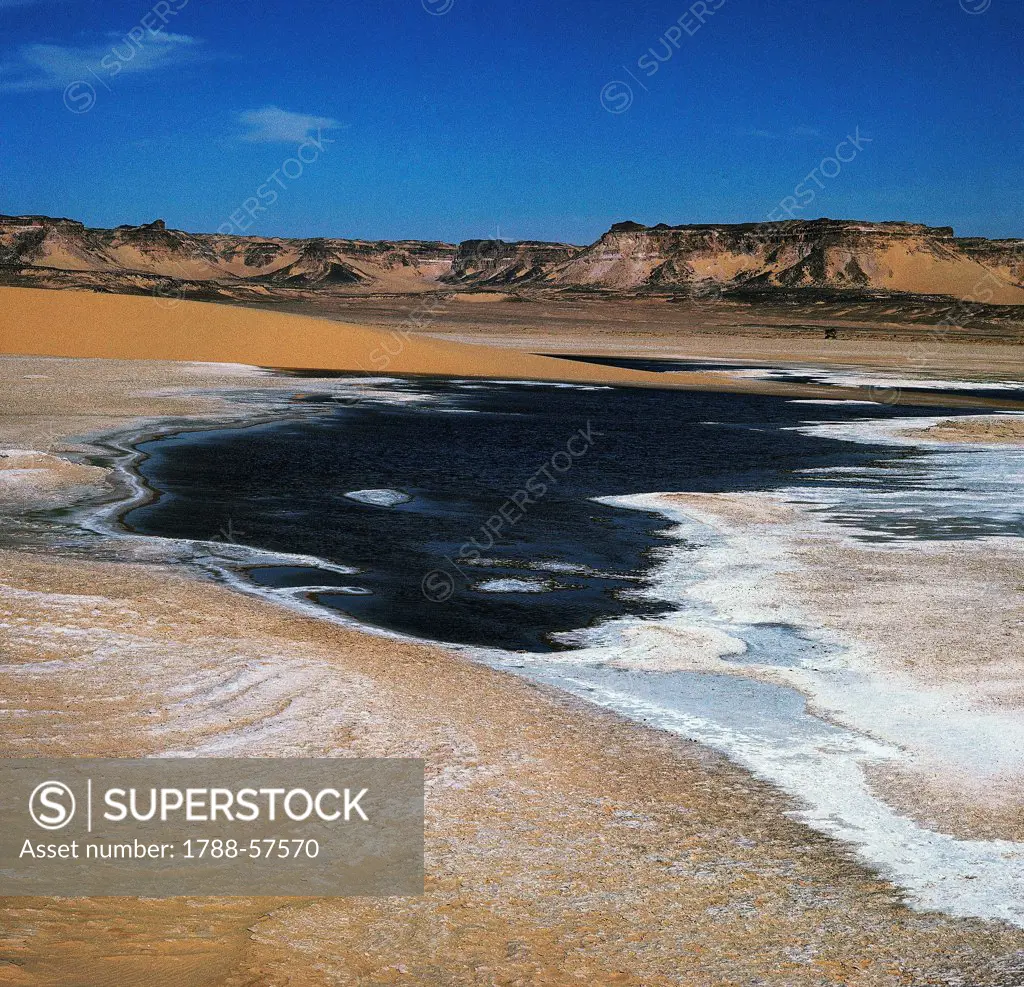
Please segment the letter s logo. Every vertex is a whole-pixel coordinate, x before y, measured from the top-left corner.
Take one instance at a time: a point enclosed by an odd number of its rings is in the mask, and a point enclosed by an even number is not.
[[[60,829],[67,825],[74,816],[76,805],[74,794],[66,784],[56,781],[48,781],[40,784],[32,792],[29,799],[29,810],[33,820],[40,828],[51,831]]]

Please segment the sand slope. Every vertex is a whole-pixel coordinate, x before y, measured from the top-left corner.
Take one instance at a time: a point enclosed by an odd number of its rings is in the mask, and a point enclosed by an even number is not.
[[[484,375],[549,380],[615,382],[654,383],[658,375],[586,365],[472,344],[439,341],[413,335],[411,326],[386,330],[262,310],[140,296],[101,295],[88,292],[0,288],[0,351],[17,355],[239,363],[258,366],[358,371],[383,374],[402,373],[478,376]],[[415,317],[414,303],[410,301],[410,319]]]
[[[12,355],[229,363],[282,368],[310,368],[388,375],[412,374],[504,378],[657,387],[809,397],[871,399],[868,390],[751,379],[731,379],[715,373],[662,374],[571,362],[505,348],[439,340],[419,334],[413,322],[417,310],[411,307],[409,321],[388,330],[258,309],[139,296],[105,295],[88,292],[0,287],[0,353]],[[1012,401],[988,401],[938,394],[913,397],[917,405],[1018,408]]]

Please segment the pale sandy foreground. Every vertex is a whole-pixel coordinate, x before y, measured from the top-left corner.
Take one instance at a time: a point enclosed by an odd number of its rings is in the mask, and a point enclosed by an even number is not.
[[[415,900],[8,900],[3,904],[0,982],[15,985],[186,984],[190,985],[437,984],[1014,984],[1024,968],[1024,929],[907,909],[897,888],[865,870],[847,849],[786,816],[800,806],[705,747],[627,723],[572,699],[470,663],[444,650],[360,633],[214,585],[148,540],[95,539],[87,544],[34,510],[98,496],[110,478],[97,467],[69,465],[60,453],[84,448],[79,437],[157,419],[226,421],[244,414],[222,396],[262,386],[269,406],[297,384],[236,367],[7,358],[0,361],[0,507],[7,516],[7,547],[0,555],[0,677],[4,699],[0,751],[4,756],[173,754],[416,755],[428,762],[427,894]],[[926,630],[933,617],[911,605],[888,619],[885,601],[906,591],[904,580],[945,578],[937,568],[903,576],[898,554],[817,554],[807,545],[807,568],[794,570],[789,584],[803,604],[882,648],[924,633],[922,680],[957,678],[941,655],[976,640],[992,614],[967,612],[940,637]],[[978,802],[976,818],[953,812],[960,796],[945,788],[923,800],[936,826],[1017,834],[1005,797],[990,811]],[[785,513],[728,499],[686,505],[727,525],[790,523]],[[958,563],[981,594],[1003,592],[1002,576],[969,558]],[[837,579],[861,594],[844,607]],[[913,659],[898,649],[886,652],[902,670]],[[1019,600],[994,637],[1020,620]],[[330,382],[302,381],[302,389],[330,388]],[[993,654],[980,679],[995,673]]]

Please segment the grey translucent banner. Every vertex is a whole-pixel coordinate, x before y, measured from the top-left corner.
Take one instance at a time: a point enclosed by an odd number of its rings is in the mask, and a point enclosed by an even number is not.
[[[422,760],[333,758],[303,759],[0,759],[0,895],[171,897],[183,895],[390,896],[423,893],[423,832],[424,772]]]

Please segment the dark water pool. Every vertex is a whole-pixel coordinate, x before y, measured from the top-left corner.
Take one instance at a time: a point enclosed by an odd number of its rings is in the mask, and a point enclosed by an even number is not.
[[[352,404],[321,400],[323,415],[245,428],[181,434],[146,443],[140,472],[156,494],[154,502],[129,512],[123,523],[139,533],[206,540],[231,540],[268,550],[307,554],[359,570],[351,576],[299,566],[261,567],[249,577],[269,587],[315,587],[314,599],[365,622],[431,639],[536,651],[555,649],[550,634],[584,627],[601,618],[660,612],[658,605],[628,592],[644,582],[668,525],[664,517],[595,503],[592,498],[648,492],[768,490],[794,482],[794,471],[808,468],[896,463],[907,451],[806,436],[788,429],[806,419],[829,420],[921,414],[921,409],[831,405],[806,407],[775,397],[646,389],[558,387],[500,382],[419,380],[391,383]],[[404,503],[373,503],[381,490],[405,494]],[[362,384],[339,382],[357,396]],[[891,484],[899,485],[901,471],[893,468]],[[800,476],[799,484],[827,483]]]
[[[767,364],[735,362],[731,363],[691,359],[582,356],[556,354],[555,358],[598,365],[650,372],[695,372],[752,370],[772,371],[772,378],[796,384],[818,384],[832,386],[843,386],[841,368],[833,372],[810,369],[783,369]],[[991,386],[979,381],[975,387],[958,387],[950,392],[963,397],[1003,399],[1024,401],[1024,386]],[[893,389],[882,376],[875,387],[877,391],[897,390],[904,395],[935,395],[937,388],[914,386],[910,378],[900,378],[897,386]],[[857,377],[870,376],[869,372],[850,372]]]

